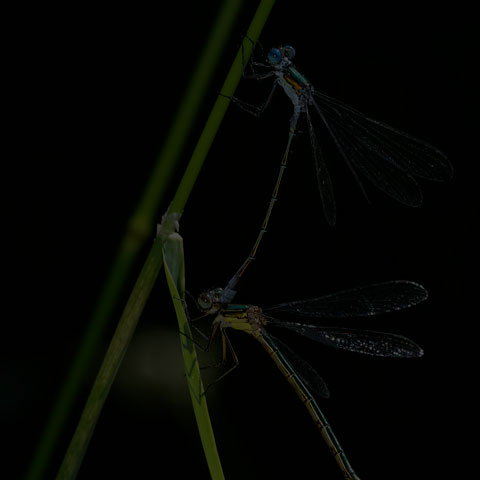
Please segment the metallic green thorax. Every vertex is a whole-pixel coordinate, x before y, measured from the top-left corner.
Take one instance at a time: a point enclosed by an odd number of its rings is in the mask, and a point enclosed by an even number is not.
[[[241,313],[246,311],[248,309],[249,305],[241,304],[230,304],[228,305],[227,305],[222,309],[226,312],[232,313],[233,314],[237,312],[237,313]]]
[[[289,74],[293,80],[301,86],[303,87],[311,85],[310,84],[310,82],[294,68],[290,66],[289,70]]]

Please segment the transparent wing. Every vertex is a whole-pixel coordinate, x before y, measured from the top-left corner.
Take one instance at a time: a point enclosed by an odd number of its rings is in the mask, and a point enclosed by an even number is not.
[[[312,299],[288,302],[269,307],[263,308],[263,312],[270,314],[285,312],[307,317],[322,318],[343,318],[374,315],[407,308],[419,303],[427,298],[428,292],[422,285],[409,281],[391,281],[354,288]]]
[[[263,331],[263,336],[270,345],[273,348],[279,353],[279,357],[282,362],[286,363],[289,370],[300,378],[300,379],[311,392],[323,398],[328,398],[330,395],[328,388],[321,376],[317,373],[311,365],[299,356],[280,340],[269,333]]]
[[[453,170],[448,158],[440,151],[429,144],[376,120],[370,118],[340,101],[314,91],[311,101],[315,109],[321,117],[345,160],[351,169],[356,168],[379,189],[402,203],[416,207],[422,203],[422,195],[419,187],[413,176],[439,181],[444,181],[452,178]]]
[[[388,333],[366,330],[356,330],[340,328],[321,327],[290,322],[283,322],[273,319],[268,323],[281,328],[286,328],[320,343],[331,347],[374,356],[405,358],[418,357],[423,356],[423,351],[416,343],[405,337],[398,335]]]
[[[329,225],[332,226],[336,224],[336,207],[331,180],[320,146],[313,128],[308,107],[306,109],[307,123],[315,165],[317,180],[325,217]]]

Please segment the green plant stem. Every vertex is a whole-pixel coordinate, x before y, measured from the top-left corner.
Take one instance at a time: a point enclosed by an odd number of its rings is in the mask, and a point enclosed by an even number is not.
[[[145,304],[161,269],[163,256],[162,249],[162,242],[157,238],[153,246],[135,285],[120,320],[83,411],[78,425],[58,473],[57,480],[72,479],[76,477],[101,410],[122,360],[128,347]]]
[[[252,41],[257,41],[274,4],[276,0],[262,0],[258,8],[250,25],[246,35],[250,40],[244,37],[242,46],[239,50],[223,84],[221,91],[224,96],[218,96],[197,144],[173,201],[168,212],[182,213],[184,207],[212,143],[228,107],[230,101],[227,97],[233,96],[235,91],[242,76],[244,63],[248,62],[253,49]]]
[[[139,318],[154,282],[162,265],[161,242],[157,237],[123,313],[84,409],[77,427],[58,474],[57,480],[71,479],[75,478],[82,461],[99,415],[122,359],[128,346]],[[170,211],[181,213],[190,193],[229,103],[224,97],[219,97],[214,106],[172,203]],[[253,41],[257,40],[275,0],[262,0],[256,12],[247,34]],[[221,91],[226,95],[232,95],[242,75],[242,48],[240,48]],[[247,62],[252,50],[251,41],[244,41],[243,59]],[[140,222],[139,225],[146,226],[146,223]]]
[[[118,248],[112,268],[105,281],[102,294],[96,305],[71,366],[52,408],[26,476],[26,480],[38,480],[43,478],[64,426],[72,410],[87,372],[93,363],[93,357],[98,348],[114,309],[120,297],[136,259],[148,239],[152,237],[153,225],[173,172],[182,152],[185,141],[190,133],[206,91],[210,84],[237,15],[244,2],[240,0],[226,0],[220,10],[210,33],[168,134],[167,139],[158,157],[153,171],[137,208],[128,222],[125,235]]]

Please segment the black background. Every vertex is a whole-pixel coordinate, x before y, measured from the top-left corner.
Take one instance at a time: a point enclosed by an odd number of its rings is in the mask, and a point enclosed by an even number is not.
[[[430,299],[414,309],[367,321],[355,320],[355,325],[407,335],[425,348],[424,358],[404,361],[368,358],[325,349],[291,335],[282,337],[315,366],[330,387],[331,399],[320,404],[360,478],[432,478],[449,468],[460,469],[468,448],[459,439],[472,420],[467,415],[471,389],[472,284],[477,162],[473,76],[473,13],[458,7],[433,10],[403,3],[380,10],[368,4],[356,9],[342,2],[312,10],[312,2],[277,2],[260,39],[265,48],[289,42],[297,49],[296,65],[319,90],[433,144],[446,153],[455,167],[454,181],[442,184],[423,181],[424,205],[417,209],[406,208],[367,185],[371,204],[366,203],[347,168],[327,140],[324,147],[335,188],[338,210],[337,227],[329,228],[323,218],[306,134],[297,141],[271,224],[256,261],[245,276],[237,301],[265,306],[383,280],[408,279],[424,284],[429,291]],[[17,266],[8,272],[2,374],[2,431],[9,445],[3,466],[12,478],[21,478],[33,453],[50,408],[72,360],[126,225],[141,193],[220,2],[176,3],[155,11],[139,7],[45,9],[12,14],[13,33],[7,43],[12,62],[7,75],[13,86],[5,92],[12,107],[7,138],[14,143],[4,162],[14,168],[4,176],[7,235],[6,258]],[[209,478],[185,385],[175,319],[162,273],[107,401],[78,478],[159,478],[163,476]],[[195,294],[211,286],[223,286],[248,254],[260,225],[286,141],[291,104],[280,91],[261,120],[230,107],[180,222],[185,247],[187,289]],[[226,479],[341,477],[310,417],[263,350],[247,335],[231,332],[242,365],[209,393],[209,408]],[[185,166],[256,6],[246,1],[181,162]],[[126,298],[149,248],[142,254],[91,370],[47,477],[54,476]],[[236,95],[253,103],[262,101],[271,84],[243,81]],[[182,174],[182,167],[171,182],[171,194],[158,213],[164,212]],[[208,370],[207,381],[217,374]]]

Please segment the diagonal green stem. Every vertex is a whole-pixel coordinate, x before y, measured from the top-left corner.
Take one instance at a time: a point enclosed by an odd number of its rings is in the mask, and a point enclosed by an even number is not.
[[[218,96],[204,129],[200,137],[173,201],[170,207],[169,212],[181,213],[195,182],[228,107],[230,101],[228,97],[232,97],[242,76],[244,63],[248,61],[251,55],[253,48],[252,40],[255,43],[258,39],[266,21],[276,0],[262,0],[250,25],[246,35],[250,40],[244,37],[242,46],[238,51],[234,61],[228,73],[225,81],[221,89],[223,96]]]
[[[64,426],[79,395],[80,388],[91,365],[114,309],[123,290],[136,259],[148,239],[152,237],[153,225],[173,172],[182,152],[184,144],[192,129],[206,91],[210,86],[215,71],[239,11],[243,4],[242,0],[226,0],[222,5],[194,71],[181,104],[173,121],[165,143],[158,157],[147,186],[136,210],[128,222],[125,235],[119,246],[112,268],[105,281],[102,294],[97,303],[66,378],[52,408],[26,476],[26,480],[38,480],[43,478],[50,463]]]
[[[161,268],[163,256],[162,249],[162,243],[158,238],[154,243],[131,294],[108,349],[90,394],[78,425],[59,471],[57,479],[72,479],[76,477],[102,408],[121,362],[130,342],[141,314]]]
[[[132,336],[139,318],[154,282],[162,265],[161,242],[158,238],[152,248],[121,318],[89,397],[59,472],[57,479],[71,479],[75,478],[82,461],[102,407]],[[215,104],[170,208],[172,213],[183,209],[227,108],[229,102],[224,97],[220,97]],[[273,5],[276,0],[262,0],[256,12],[247,34],[253,41],[257,40]],[[221,91],[226,95],[232,95],[242,75],[242,47],[238,53]],[[123,244],[127,250],[139,251],[139,244],[135,246],[132,238],[127,238]],[[243,57],[247,61],[252,49],[250,41],[245,41]],[[39,468],[30,470],[29,480],[40,478]],[[141,220],[137,225],[146,227],[148,216],[138,216]],[[86,351],[96,349],[96,342],[91,341]],[[121,269],[128,271],[133,259],[130,259]],[[70,391],[70,404],[78,390],[78,385],[74,394]],[[86,368],[82,366],[78,372],[83,373]],[[69,405],[63,412],[68,413]],[[142,233],[142,227],[136,231]],[[109,310],[106,302],[105,310]],[[54,435],[49,438],[56,440]],[[40,460],[45,464],[45,458]]]

